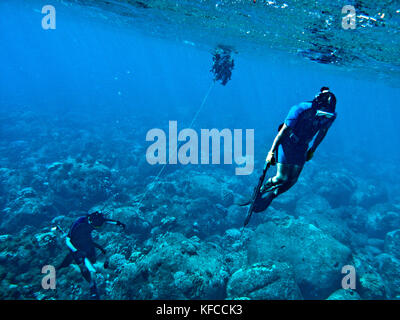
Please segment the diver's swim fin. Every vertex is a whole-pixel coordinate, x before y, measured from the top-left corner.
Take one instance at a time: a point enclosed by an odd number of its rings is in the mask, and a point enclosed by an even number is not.
[[[252,201],[252,198],[248,200],[245,202],[236,204],[239,206],[243,206],[241,207],[245,206],[250,205]]]
[[[260,190],[262,186],[267,172],[271,164],[268,162],[266,162],[264,166],[263,172],[259,179],[257,187],[254,190],[250,203],[249,202],[250,206],[249,209],[248,209],[246,218],[244,222],[243,228],[246,227],[250,220],[253,212],[254,210],[256,200],[260,195]]]

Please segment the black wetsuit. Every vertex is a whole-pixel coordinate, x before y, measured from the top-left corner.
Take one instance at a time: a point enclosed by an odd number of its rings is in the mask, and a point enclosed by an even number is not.
[[[99,299],[97,288],[94,277],[90,274],[96,271],[89,268],[85,261],[85,257],[90,261],[92,265],[96,263],[96,253],[95,249],[98,248],[105,255],[105,250],[98,244],[93,241],[92,232],[95,229],[89,221],[88,217],[86,216],[77,219],[73,224],[67,236],[73,246],[77,251],[74,252],[70,251],[61,264],[58,269],[64,268],[70,265],[74,261],[78,264],[81,272],[86,281],[91,284],[90,291],[92,299]],[[103,218],[102,223],[107,223],[117,225],[123,227],[124,230],[126,225],[116,220],[106,219]]]
[[[60,268],[67,267],[74,259],[78,264],[82,262],[77,259],[80,257],[87,257],[93,265],[96,261],[96,255],[95,248],[101,248],[93,240],[92,235],[92,231],[95,229],[89,223],[87,217],[79,217],[74,223],[69,231],[68,236],[70,239],[73,246],[78,250],[79,254],[70,252],[61,264]]]

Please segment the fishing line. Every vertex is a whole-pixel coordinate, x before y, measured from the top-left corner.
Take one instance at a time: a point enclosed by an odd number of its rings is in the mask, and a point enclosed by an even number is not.
[[[215,82],[213,81],[204,97],[200,106],[194,116],[189,126],[189,129],[192,129],[194,124],[198,117],[198,116],[204,107],[209,96],[214,86]],[[158,184],[158,182],[159,178],[165,169],[167,165],[167,163],[165,163],[160,170],[153,180],[148,186],[155,184],[152,189],[154,189]],[[138,211],[145,198],[150,190],[150,188],[146,186],[146,190],[143,195],[141,199],[137,205]],[[181,141],[178,145],[176,149],[176,153],[180,146],[186,141]],[[173,155],[175,156],[175,152]]]

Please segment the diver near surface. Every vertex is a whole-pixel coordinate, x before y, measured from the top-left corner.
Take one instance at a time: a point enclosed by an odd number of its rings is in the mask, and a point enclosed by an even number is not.
[[[234,61],[231,55],[231,49],[226,47],[220,46],[215,50],[213,57],[213,65],[210,71],[214,74],[214,81],[220,81],[222,85],[226,85],[231,78],[232,74],[232,70],[234,69]]]
[[[108,219],[106,219],[102,213],[96,211],[88,215],[78,218],[73,224],[66,238],[66,244],[71,252],[66,256],[61,264],[58,268],[58,270],[66,267],[75,262],[79,267],[84,278],[90,285],[90,291],[91,299],[99,299],[95,278],[96,269],[95,269],[94,264],[97,258],[95,250],[97,247],[104,256],[106,252],[105,249],[101,246],[93,241],[92,235],[92,231],[101,227],[105,224],[110,224],[120,226],[125,230],[125,225],[119,221]]]
[[[303,102],[291,108],[283,124],[279,127],[279,131],[274,140],[266,159],[263,175],[260,179],[263,180],[266,172],[270,165],[277,165],[277,172],[275,176],[269,179],[263,184],[259,183],[261,188],[255,191],[251,200],[240,206],[251,204],[244,226],[248,223],[253,212],[261,212],[267,209],[271,203],[276,197],[290,189],[297,181],[303,169],[305,162],[311,160],[317,148],[323,140],[337,115],[335,111],[336,107],[336,96],[326,87],[322,87],[319,94],[310,102]],[[314,138],[314,142],[310,148],[309,145]]]

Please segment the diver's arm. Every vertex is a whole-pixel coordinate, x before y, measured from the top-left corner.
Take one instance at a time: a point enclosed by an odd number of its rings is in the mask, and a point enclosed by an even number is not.
[[[73,253],[78,251],[78,249],[74,247],[74,246],[71,241],[70,237],[67,236],[66,239],[66,243],[68,247]]]
[[[97,243],[93,242],[94,246],[97,248],[104,254],[106,253],[106,251],[102,246]]]
[[[312,147],[308,150],[313,153],[314,153],[318,147],[325,137],[328,131],[328,129],[323,129],[319,131],[314,141]]]
[[[117,220],[107,219],[106,218],[106,223],[109,224],[114,225],[118,225],[118,221]]]
[[[272,163],[274,158],[275,152],[281,143],[283,137],[284,137],[289,133],[291,129],[285,124],[283,124],[282,127],[277,135],[274,140],[270,150],[268,153],[266,160],[267,163]]]
[[[126,226],[122,222],[115,220],[110,219],[106,219],[106,223],[109,224],[120,226],[121,226],[124,230]]]
[[[278,147],[281,143],[283,137],[290,131],[290,127],[289,127],[285,124],[284,123],[282,127],[280,130],[274,140],[270,150],[269,153],[274,153],[277,149]]]

